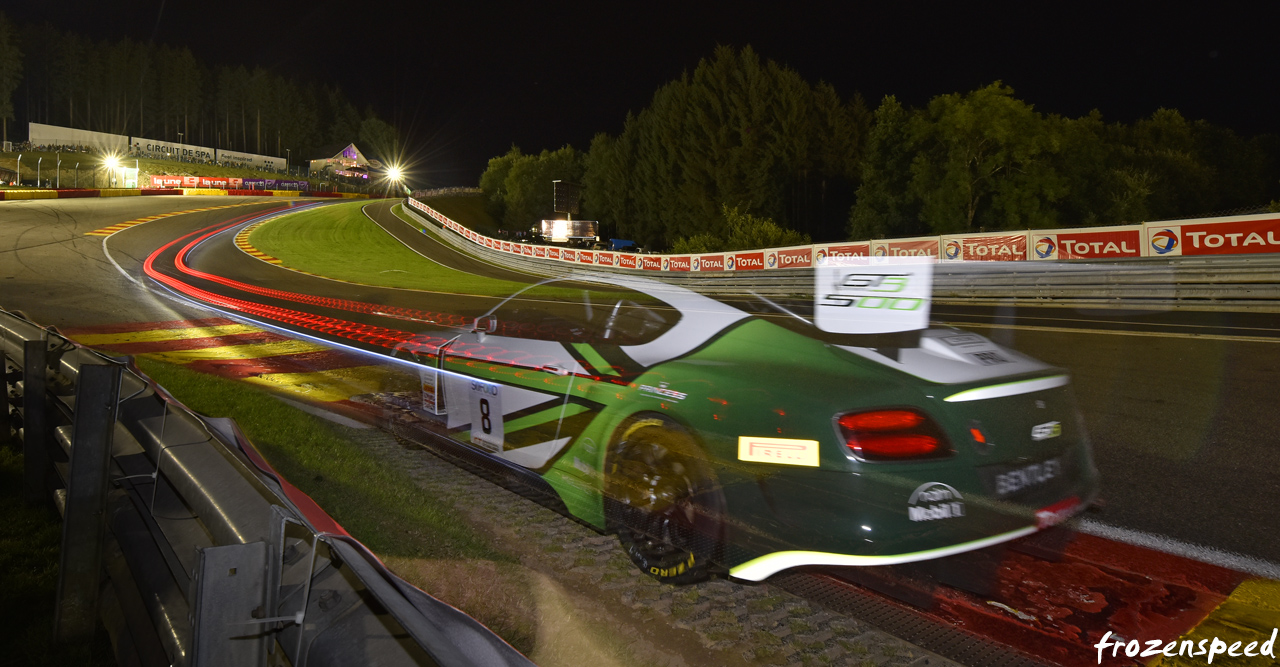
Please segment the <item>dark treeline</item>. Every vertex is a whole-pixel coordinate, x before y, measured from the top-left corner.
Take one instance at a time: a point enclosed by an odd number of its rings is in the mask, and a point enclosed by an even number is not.
[[[127,40],[98,42],[47,24],[16,26],[0,15],[0,114],[7,121],[34,122],[283,157],[287,148],[295,161],[319,157],[313,153],[325,145],[355,142],[368,154],[382,158],[394,158],[398,142],[395,130],[367,108],[362,114],[337,88],[298,80],[294,77],[258,68],[210,66],[197,59],[188,49]]]
[[[524,229],[551,214],[551,179],[564,179],[583,183],[583,214],[601,220],[603,231],[655,247],[692,251],[728,249],[749,219],[754,236],[825,241],[978,231],[1105,225],[1199,216],[1264,205],[1280,197],[1280,136],[1244,138],[1225,128],[1186,119],[1175,110],[1162,109],[1132,124],[1105,122],[1098,111],[1077,119],[1038,112],[999,82],[969,93],[937,96],[923,109],[907,108],[890,95],[871,113],[859,97],[843,101],[829,85],[808,83],[797,73],[745,49],[720,48],[693,71],[657,90],[649,107],[627,117],[621,135],[598,134],[585,154],[571,147],[526,156],[517,148],[491,161],[480,182],[494,216],[510,229]]]

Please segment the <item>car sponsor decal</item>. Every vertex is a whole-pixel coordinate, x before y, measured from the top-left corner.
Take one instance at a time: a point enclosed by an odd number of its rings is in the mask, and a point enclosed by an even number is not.
[[[1032,428],[1031,436],[1033,441],[1041,441],[1060,436],[1062,432],[1061,422],[1056,421],[1053,421],[1037,425]]]
[[[738,457],[742,461],[815,467],[819,466],[819,441],[763,437],[739,436]]]
[[[958,491],[949,485],[939,482],[926,482],[915,489],[909,498],[907,505],[908,518],[914,522],[941,520],[961,517],[965,516],[965,509],[963,497]]]
[[[420,367],[420,383],[422,395],[422,406],[424,410],[434,415],[442,415],[446,413],[445,396],[442,384],[439,380],[437,370],[429,367]]]
[[[637,388],[639,392],[662,398],[666,398],[678,401],[687,397],[687,393],[669,389],[666,382],[661,382],[658,386],[646,385],[641,385]]]
[[[874,261],[866,258],[830,257],[815,272],[815,324],[823,331],[848,334],[871,334],[927,329],[930,309],[932,266],[929,261],[902,259]]]

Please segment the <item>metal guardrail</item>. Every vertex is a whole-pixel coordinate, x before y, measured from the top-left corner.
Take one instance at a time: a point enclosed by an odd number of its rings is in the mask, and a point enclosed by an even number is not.
[[[934,264],[934,300],[941,303],[982,305],[994,303],[1025,306],[1048,305],[1088,307],[1120,306],[1194,310],[1245,310],[1280,313],[1280,255],[1158,258],[1048,262],[980,262]],[[492,264],[547,277],[570,277],[585,270],[596,272],[606,271],[657,278],[707,295],[730,296],[757,294],[769,297],[812,297],[813,269],[778,269],[766,272],[693,272],[682,274],[593,266],[578,268],[563,262],[513,255],[472,243],[406,205],[402,209],[422,223],[427,232],[451,247]]]
[[[0,416],[0,428],[20,434],[25,457],[24,493],[30,502],[47,502],[51,496],[64,518],[55,633],[58,640],[91,636],[100,617],[114,637],[121,664],[209,667],[267,665],[271,653],[281,652],[294,667],[322,667],[359,664],[400,665],[529,665],[533,664],[474,619],[400,580],[301,492],[276,475],[230,420],[206,418],[192,413],[124,359],[115,359],[89,350],[14,313],[0,310],[0,342],[8,401]]]

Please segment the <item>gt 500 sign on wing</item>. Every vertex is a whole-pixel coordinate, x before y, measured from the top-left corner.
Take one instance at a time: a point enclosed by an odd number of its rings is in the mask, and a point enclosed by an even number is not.
[[[815,269],[815,323],[822,331],[850,334],[873,334],[915,330],[927,328],[930,309],[932,269],[932,259],[897,258],[889,261],[854,257],[828,258],[827,263]]]

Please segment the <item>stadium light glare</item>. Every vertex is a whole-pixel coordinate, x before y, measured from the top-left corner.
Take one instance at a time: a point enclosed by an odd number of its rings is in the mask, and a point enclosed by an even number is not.
[[[115,169],[119,167],[120,163],[118,157],[113,155],[109,155],[104,158],[104,166],[110,169]]]
[[[403,175],[402,169],[397,166],[389,166],[386,172],[388,179],[392,181],[400,181]]]

